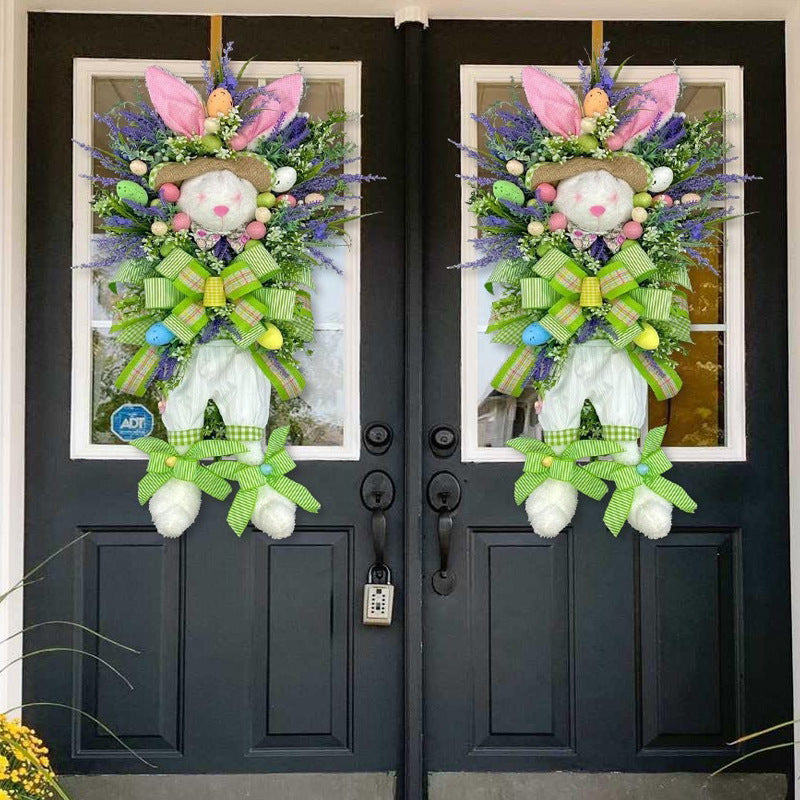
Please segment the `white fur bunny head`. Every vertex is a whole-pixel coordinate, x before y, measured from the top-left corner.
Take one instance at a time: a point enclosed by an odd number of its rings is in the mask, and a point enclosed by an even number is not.
[[[630,219],[633,206],[633,190],[628,183],[604,170],[595,170],[582,173],[563,180],[558,184],[554,207],[565,215],[569,223],[578,228],[591,233],[604,234],[620,226]]]
[[[220,169],[185,180],[181,186],[180,197],[177,202],[178,208],[187,214],[196,225],[211,232],[225,234],[245,225],[253,219],[255,214],[257,193],[256,188],[248,181],[225,169]]]

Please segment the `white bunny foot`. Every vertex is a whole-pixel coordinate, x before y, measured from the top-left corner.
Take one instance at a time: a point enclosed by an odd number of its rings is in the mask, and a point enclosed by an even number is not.
[[[645,486],[637,486],[634,492],[634,497],[628,517],[628,521],[631,526],[649,539],[659,539],[665,537],[670,532],[672,523],[672,504]]]
[[[262,486],[259,490],[254,510],[251,518],[254,526],[274,539],[283,539],[289,537],[294,532],[296,505],[292,502],[269,486]]]
[[[552,538],[558,535],[572,519],[577,508],[578,494],[574,486],[566,482],[548,478],[533,491],[526,500],[525,506],[529,521],[535,533],[544,538]]]
[[[194,522],[199,512],[201,501],[201,491],[195,484],[175,478],[171,478],[153,494],[149,501],[149,508],[152,519],[157,531],[166,538],[178,538]]]

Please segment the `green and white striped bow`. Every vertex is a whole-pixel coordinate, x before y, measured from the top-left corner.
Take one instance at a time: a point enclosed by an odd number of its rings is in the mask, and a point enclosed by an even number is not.
[[[620,452],[621,448],[616,443],[599,440],[579,440],[569,445],[561,455],[557,455],[551,446],[539,440],[526,437],[518,437],[509,441],[507,445],[517,450],[526,456],[523,474],[515,483],[514,494],[515,502],[519,505],[541,484],[549,478],[570,483],[579,491],[595,499],[600,499],[607,491],[606,484],[585,469],[574,463],[580,459]]]
[[[662,477],[662,474],[671,468],[672,464],[660,448],[666,431],[666,425],[650,430],[645,439],[642,448],[642,458],[639,464],[632,466],[613,461],[597,461],[587,465],[586,469],[600,478],[613,481],[617,487],[611,497],[603,518],[605,524],[614,535],[618,535],[630,512],[636,487],[644,485],[680,509],[692,514],[697,508],[696,502],[677,484]]]
[[[135,447],[150,455],[145,475],[138,484],[138,499],[142,506],[162,486],[172,477],[193,483],[204,492],[219,500],[226,498],[231,489],[228,483],[206,467],[198,463],[202,459],[207,459],[244,452],[244,448],[237,442],[222,440],[203,440],[192,445],[186,453],[181,456],[173,445],[154,437],[142,437],[131,442]]]
[[[285,476],[297,466],[286,451],[285,444],[289,431],[289,426],[284,426],[273,431],[268,440],[264,462],[256,466],[230,460],[216,462],[210,468],[217,475],[228,480],[236,480],[240,486],[232,503],[227,516],[228,525],[241,537],[252,516],[256,503],[259,489],[264,486],[269,486],[305,510],[314,513],[319,512],[320,504],[305,486]]]

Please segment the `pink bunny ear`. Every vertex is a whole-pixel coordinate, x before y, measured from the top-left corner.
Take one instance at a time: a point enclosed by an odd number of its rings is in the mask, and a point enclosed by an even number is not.
[[[201,135],[204,129],[205,109],[203,101],[197,91],[183,80],[161,67],[151,66],[145,71],[145,81],[153,105],[166,124],[172,131],[186,136]]]
[[[237,150],[242,150],[253,140],[268,133],[276,127],[282,128],[289,124],[296,115],[302,94],[303,86],[303,79],[300,72],[280,78],[267,86],[256,96],[251,110],[259,112],[248,120],[231,140],[231,146]]]
[[[580,134],[581,107],[577,96],[572,89],[559,80],[537,68],[528,66],[522,70],[522,82],[529,104],[539,120],[550,132],[565,137]]]
[[[609,149],[618,150],[628,143],[632,144],[635,138],[647,132],[653,125],[657,129],[666,124],[674,112],[680,88],[680,80],[676,72],[659,77],[641,86],[631,98],[627,106],[632,112],[615,130],[606,142]]]

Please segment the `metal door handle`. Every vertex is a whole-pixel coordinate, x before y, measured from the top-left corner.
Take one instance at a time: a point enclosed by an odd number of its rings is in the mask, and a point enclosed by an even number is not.
[[[435,592],[443,597],[452,593],[456,584],[456,578],[450,566],[450,557],[453,523],[452,513],[460,503],[461,493],[460,485],[455,476],[448,472],[440,472],[433,476],[428,486],[428,499],[431,506],[437,513],[437,534],[440,556],[440,568],[432,575],[432,583]]]
[[[395,491],[393,483],[389,475],[382,471],[376,470],[367,474],[362,482],[361,491],[362,502],[368,510],[372,511],[370,527],[375,558],[371,570],[375,575],[375,579],[379,582],[389,579],[389,569],[385,562],[385,551],[387,536],[387,522],[385,512],[393,503]]]

